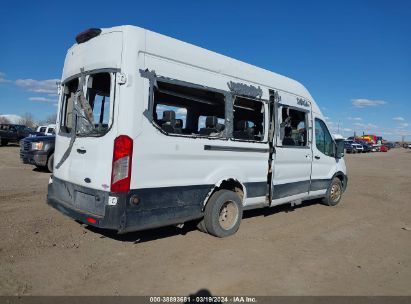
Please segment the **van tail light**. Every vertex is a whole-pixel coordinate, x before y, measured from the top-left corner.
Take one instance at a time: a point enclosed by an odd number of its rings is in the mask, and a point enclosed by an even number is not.
[[[88,223],[95,224],[97,223],[97,220],[93,218],[89,217],[87,218],[86,219],[86,220]]]
[[[133,145],[133,140],[129,137],[125,135],[120,135],[115,139],[114,144],[113,156],[112,165],[111,188],[111,192],[127,192],[130,190],[131,172],[132,161]]]

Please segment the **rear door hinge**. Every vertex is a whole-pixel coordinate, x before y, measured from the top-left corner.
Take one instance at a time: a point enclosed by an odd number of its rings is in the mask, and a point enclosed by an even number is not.
[[[126,84],[127,80],[127,75],[124,73],[120,73],[119,72],[118,77],[117,83],[121,85]]]

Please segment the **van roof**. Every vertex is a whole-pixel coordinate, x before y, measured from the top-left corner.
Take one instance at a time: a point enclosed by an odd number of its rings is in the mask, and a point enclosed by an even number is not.
[[[131,25],[125,25],[109,28],[101,28],[102,33],[118,32],[122,31],[126,40],[131,36],[141,35],[144,41],[150,41],[146,46],[145,52],[151,54],[181,62],[191,66],[205,69],[209,71],[225,75],[251,84],[260,85],[280,91],[299,96],[312,101],[312,110],[321,114],[321,111],[308,91],[302,84],[295,80],[279,74],[212,51],[174,38],[153,32],[143,28]],[[161,47],[163,44],[167,44],[167,48]]]

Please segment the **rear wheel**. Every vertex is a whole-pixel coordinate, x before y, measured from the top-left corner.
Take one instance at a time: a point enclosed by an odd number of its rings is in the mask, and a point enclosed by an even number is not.
[[[53,171],[54,155],[54,153],[52,153],[49,157],[47,163],[47,167],[48,171],[52,173]]]
[[[342,196],[343,190],[342,182],[341,181],[338,177],[334,177],[331,182],[329,187],[326,193],[326,197],[324,198],[323,199],[322,203],[329,206],[333,206],[337,205],[340,201]]]
[[[204,220],[204,227],[209,234],[222,238],[232,235],[238,231],[242,217],[243,211],[241,199],[235,192],[227,190],[219,190],[212,195],[205,208]]]

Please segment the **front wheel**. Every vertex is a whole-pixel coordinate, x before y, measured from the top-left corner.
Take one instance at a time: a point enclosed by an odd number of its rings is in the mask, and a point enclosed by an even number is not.
[[[332,180],[326,193],[326,197],[323,198],[322,203],[329,206],[333,206],[337,205],[340,201],[342,196],[343,190],[342,182],[341,181],[338,177],[334,177]]]
[[[241,199],[235,192],[227,190],[219,190],[212,195],[206,206],[204,216],[204,225],[208,233],[217,237],[223,238],[232,235],[238,231],[242,217],[243,211]]]

